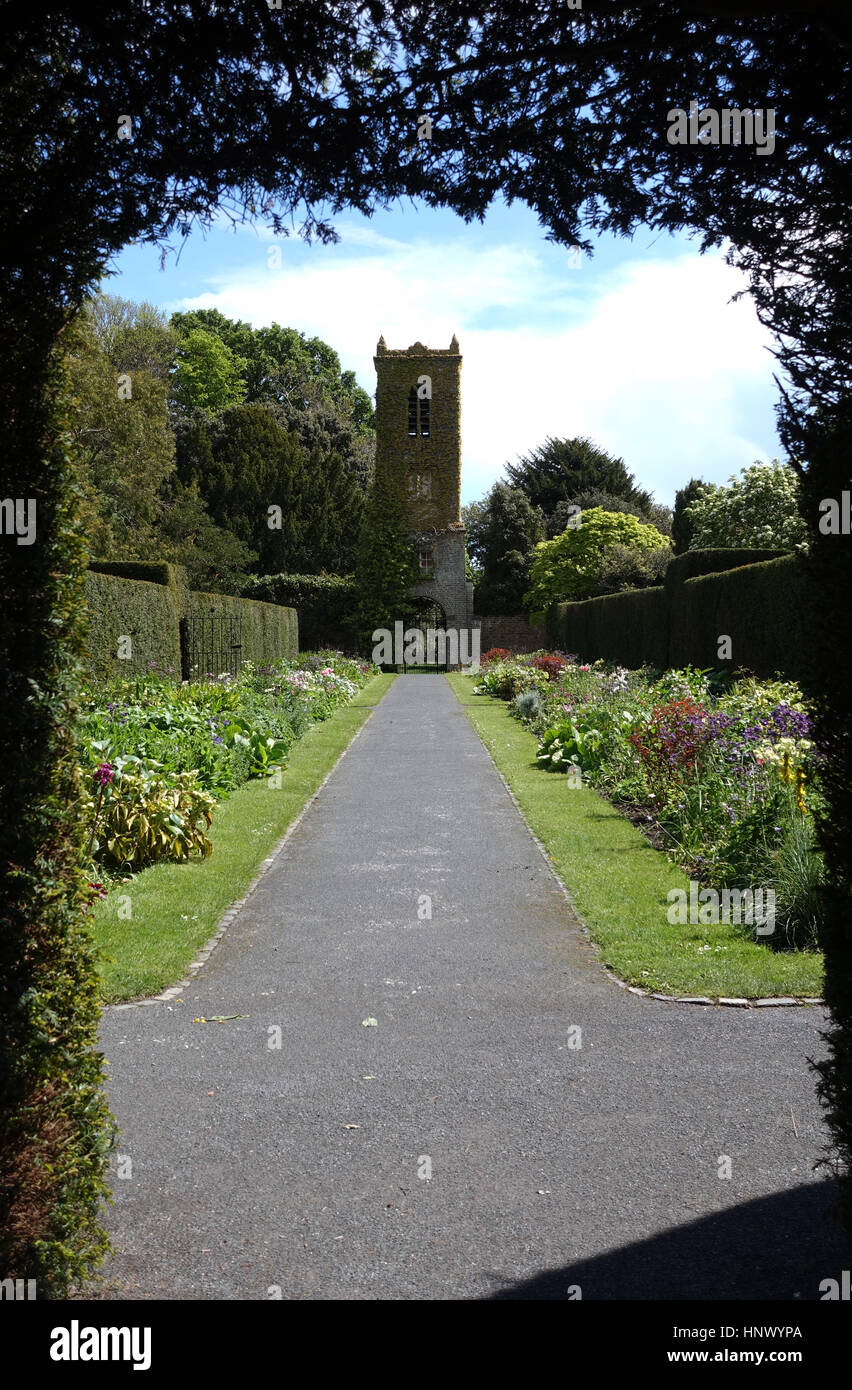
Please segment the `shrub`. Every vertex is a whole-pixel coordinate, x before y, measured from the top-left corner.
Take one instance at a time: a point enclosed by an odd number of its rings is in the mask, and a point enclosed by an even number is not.
[[[567,664],[567,660],[558,654],[538,653],[529,658],[527,663],[533,668],[542,672],[546,675],[549,681],[553,681],[557,679]]]
[[[500,662],[510,660],[512,655],[507,649],[497,647],[493,647],[484,653],[480,659],[480,666],[485,667],[496,662]]]
[[[544,709],[540,693],[535,690],[520,693],[512,702],[511,712],[526,721],[532,721],[539,717]]]
[[[195,853],[206,858],[212,851],[212,845],[204,830],[210,827],[215,800],[198,786],[197,772],[184,772],[168,776],[159,765],[144,764],[140,758],[128,756],[119,760],[113,770],[106,764],[95,774],[101,782],[101,791],[90,843],[90,853],[112,868],[139,868],[161,861],[183,861]]]
[[[530,690],[541,690],[547,685],[548,679],[545,674],[515,660],[495,662],[488,667],[480,683],[474,687],[474,694],[489,694],[505,700],[510,700],[520,693]]]

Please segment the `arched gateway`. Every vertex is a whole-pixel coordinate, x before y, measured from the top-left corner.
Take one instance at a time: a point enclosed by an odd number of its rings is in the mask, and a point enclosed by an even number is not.
[[[418,342],[405,349],[389,349],[380,336],[374,359],[377,375],[376,406],[376,472],[392,486],[402,501],[411,525],[411,544],[417,553],[421,577],[411,592],[419,606],[432,604],[444,614],[446,629],[467,633],[466,651],[472,651],[471,630],[480,623],[473,616],[473,584],[465,578],[465,531],[460,515],[461,442],[460,437],[460,385],[461,355],[455,334],[448,349],[431,349]]]

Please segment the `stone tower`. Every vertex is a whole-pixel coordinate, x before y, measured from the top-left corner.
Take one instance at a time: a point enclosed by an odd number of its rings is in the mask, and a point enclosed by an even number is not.
[[[412,594],[426,604],[437,603],[443,611],[447,627],[459,630],[473,626],[473,586],[465,577],[465,531],[460,516],[461,443],[460,436],[460,388],[461,356],[455,334],[448,349],[431,349],[418,342],[405,349],[389,349],[380,336],[374,360],[377,376],[376,405],[376,471],[398,492],[410,521],[412,545],[418,553],[421,577]]]

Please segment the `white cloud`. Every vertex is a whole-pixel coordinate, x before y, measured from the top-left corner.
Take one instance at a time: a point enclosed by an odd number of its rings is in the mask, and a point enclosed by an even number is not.
[[[370,393],[376,388],[372,356],[380,333],[393,348],[419,341],[444,348],[456,332],[463,352],[463,495],[478,496],[501,474],[503,464],[552,436],[588,435],[608,452],[621,455],[641,483],[664,501],[693,474],[717,482],[773,449],[771,358],[765,350],[766,337],[748,301],[728,302],[743,280],[716,255],[684,254],[667,260],[633,259],[604,274],[587,261],[576,270],[565,253],[564,271],[554,274],[535,245],[475,245],[475,234],[444,241],[401,242],[353,224],[342,225],[344,241],[336,247],[310,249],[284,241],[281,270],[268,268],[268,247],[258,242],[255,262],[222,273],[208,293],[183,300],[180,307],[218,307],[224,314],[260,325],[278,321],[327,340]]]

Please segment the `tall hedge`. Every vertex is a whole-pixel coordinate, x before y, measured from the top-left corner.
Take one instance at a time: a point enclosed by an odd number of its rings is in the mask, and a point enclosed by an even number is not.
[[[352,651],[357,646],[355,614],[358,600],[357,586],[354,578],[329,575],[272,574],[251,579],[243,590],[246,597],[291,607],[297,610],[299,617],[299,647],[304,650],[329,647]]]
[[[787,555],[781,558],[747,565],[719,574],[708,574],[687,580],[672,593],[669,611],[669,666],[725,667],[732,670],[743,667],[762,677],[779,672],[799,681],[806,672],[805,572],[799,556]],[[731,638],[731,656],[722,662],[719,657],[719,638],[723,635]]]
[[[99,1209],[108,1195],[107,1164],[114,1128],[104,1097],[102,1059],[97,1047],[99,1000],[90,925],[91,890],[81,869],[89,827],[77,804],[81,789],[76,752],[74,691],[78,682],[85,634],[82,599],[85,559],[83,541],[73,522],[75,481],[72,470],[67,374],[56,353],[46,354],[37,335],[49,333],[45,309],[36,302],[9,335],[0,367],[0,415],[7,423],[4,439],[4,487],[7,494],[36,502],[36,543],[18,547],[14,537],[0,536],[0,763],[4,774],[0,779],[0,1277],[35,1279],[38,1298],[62,1297],[98,1265],[108,1247]]]
[[[241,620],[242,658],[263,665],[298,653],[298,625],[295,610],[277,604],[190,590],[182,566],[141,562],[98,562],[86,573],[84,591],[91,618],[86,667],[95,678],[143,672],[153,667],[180,680],[184,666],[181,641],[181,619],[185,617],[238,616]],[[130,656],[119,655],[119,637],[130,637]]]
[[[656,586],[621,594],[609,595],[576,602],[553,605],[548,613],[547,627],[549,644],[561,650],[576,653],[586,660],[607,659],[636,667],[646,664],[665,667],[668,649],[667,600],[664,588]]]
[[[238,617],[241,622],[242,658],[258,664],[269,664],[280,658],[295,656],[299,649],[298,625],[296,612],[291,607],[219,594],[190,591],[182,617]]]
[[[799,556],[789,555],[753,562],[755,556],[774,555],[778,552],[709,550],[690,552],[674,559],[667,570],[663,586],[552,606],[547,617],[549,643],[589,660],[610,659],[631,666],[675,667],[690,664],[702,667],[746,668],[763,677],[780,672],[799,680],[806,671],[805,566]],[[731,658],[719,656],[719,640],[724,636],[731,637]],[[722,572],[712,571],[713,564],[726,566]]]
[[[96,678],[144,672],[152,666],[180,678],[181,653],[178,604],[173,586],[89,570],[85,578],[84,595],[90,614],[90,627],[87,648],[87,669]],[[119,640],[130,636],[129,655],[121,655]]]

